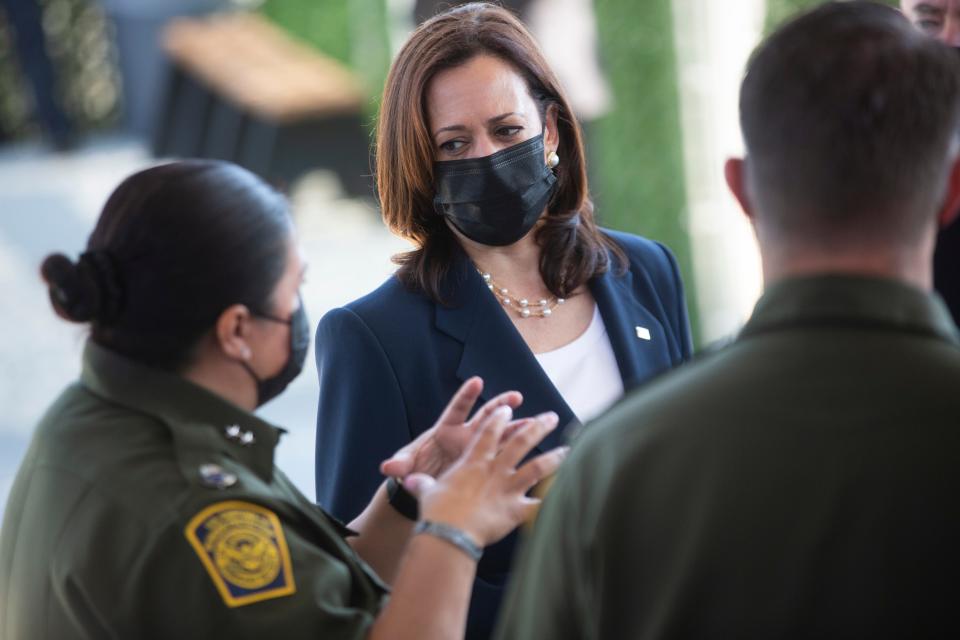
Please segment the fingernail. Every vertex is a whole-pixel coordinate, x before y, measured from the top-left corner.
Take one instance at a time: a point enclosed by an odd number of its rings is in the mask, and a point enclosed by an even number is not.
[[[559,415],[552,411],[541,414],[538,419],[544,422],[551,422],[555,424],[559,422]]]
[[[498,418],[503,418],[507,420],[511,419],[513,414],[512,408],[508,405],[501,405],[494,411]]]

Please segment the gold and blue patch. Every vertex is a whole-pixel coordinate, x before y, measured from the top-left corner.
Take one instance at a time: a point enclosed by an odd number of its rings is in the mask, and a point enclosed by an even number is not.
[[[279,519],[274,512],[261,506],[241,501],[223,501],[205,508],[192,518],[184,530],[187,539],[197,554],[227,606],[238,607],[269,599],[290,595],[296,592],[289,551]]]

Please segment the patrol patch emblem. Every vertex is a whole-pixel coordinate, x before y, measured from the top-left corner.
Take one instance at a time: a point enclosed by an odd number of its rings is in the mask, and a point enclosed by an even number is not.
[[[227,606],[236,607],[296,593],[289,551],[278,517],[270,510],[255,504],[239,501],[224,501],[207,507],[191,519],[185,530],[187,539],[197,554]]]

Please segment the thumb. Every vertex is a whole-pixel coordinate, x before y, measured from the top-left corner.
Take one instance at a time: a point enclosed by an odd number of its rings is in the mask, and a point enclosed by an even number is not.
[[[403,487],[418,499],[422,497],[424,493],[428,492],[436,484],[436,480],[432,477],[426,474],[420,473],[416,473],[408,476],[403,480]]]
[[[380,464],[380,471],[384,476],[401,478],[410,474],[413,469],[414,463],[414,456],[408,451],[401,450],[385,461]]]

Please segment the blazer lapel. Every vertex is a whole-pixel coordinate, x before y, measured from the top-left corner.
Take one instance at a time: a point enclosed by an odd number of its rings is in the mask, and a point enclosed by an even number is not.
[[[666,334],[662,325],[652,313],[640,303],[632,286],[632,274],[628,269],[622,274],[617,274],[612,269],[592,280],[589,285],[601,315],[619,367],[625,390],[629,391],[664,368],[668,368],[671,362]]]
[[[517,413],[517,417],[527,417],[550,411],[558,413],[560,426],[541,443],[538,450],[545,451],[565,443],[565,427],[577,421],[574,414],[545,373],[537,360],[500,306],[498,301],[465,256],[460,255],[448,279],[452,286],[448,290],[449,306],[436,305],[436,327],[464,344],[456,375],[462,382],[473,376],[480,376],[484,381],[484,390],[480,398],[485,401],[505,391],[516,390],[523,394],[524,401]]]

